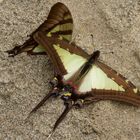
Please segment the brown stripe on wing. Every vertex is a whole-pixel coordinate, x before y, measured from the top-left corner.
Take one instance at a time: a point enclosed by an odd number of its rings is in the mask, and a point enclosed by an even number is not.
[[[87,59],[89,58],[89,54],[87,53],[83,50],[81,50],[83,49],[77,46],[73,43],[70,44],[67,40],[63,39],[64,40],[58,39],[59,38],[54,36],[50,37],[44,36],[44,38],[45,38],[51,43],[53,43],[51,45],[55,44],[59,44],[61,48],[65,49],[66,50],[73,54],[75,54],[83,57]],[[43,33],[39,32],[41,33],[37,33],[40,34],[45,34]]]
[[[62,61],[61,60],[56,51],[52,45],[54,44],[52,41],[48,40],[48,39],[45,34],[44,34],[41,32],[37,32],[34,36],[34,38],[36,41],[37,42],[45,48],[46,52],[49,56],[51,59],[51,60],[55,67],[57,72],[58,72],[59,75],[63,75],[67,74],[67,72],[64,66],[63,65]]]
[[[68,23],[73,23],[72,17],[71,19],[64,19],[64,17],[60,18],[60,17],[56,19],[55,18],[53,19],[48,19],[45,21],[49,24],[53,24],[54,22],[55,26],[58,25],[62,25]],[[52,17],[57,17],[57,15],[53,15]],[[52,28],[54,27],[53,25]],[[62,14],[62,16],[63,16],[63,15]]]
[[[50,36],[55,35],[60,37],[60,36],[69,41],[71,41],[72,37],[73,28],[72,19],[67,19],[69,20],[64,20],[56,25],[52,28],[49,30],[49,32],[48,36]]]
[[[101,89],[97,90],[99,89],[94,89],[90,92],[88,92],[84,95],[81,95],[87,97],[86,99],[85,97],[85,104],[87,100],[88,103],[88,100],[92,101],[93,99],[93,102],[97,100],[97,101],[100,100],[110,100],[119,101],[134,105],[135,106],[140,106],[140,94],[133,94],[126,92],[121,91],[109,90],[102,90],[104,89],[100,90]]]
[[[107,76],[117,83],[118,85],[123,87],[124,88],[126,92],[134,94],[132,93],[135,93],[134,90],[135,89],[137,88],[129,81],[128,83],[127,81],[125,77],[124,77],[120,74],[119,74],[114,70],[105,64],[104,64],[101,62],[97,61],[96,63],[98,67],[100,67],[107,75]]]
[[[68,23],[72,23],[72,20],[70,20],[70,22],[67,20],[60,19],[64,21],[60,21],[55,19],[49,19],[47,20],[39,27],[37,31],[42,31],[46,33],[47,33],[52,30],[52,29],[58,25],[62,25]]]
[[[33,49],[38,46],[37,42],[33,39],[33,36],[36,32],[41,31],[45,32],[46,34],[51,31],[54,27],[60,24],[61,25],[68,23],[73,23],[72,17],[70,12],[67,7],[63,4],[59,2],[57,3],[52,7],[48,16],[47,20],[43,21],[45,22],[41,24],[35,31],[31,33],[30,38],[22,45],[15,46],[13,49],[7,51],[7,52],[9,55],[10,56],[14,56],[23,52],[27,52],[29,54],[38,54],[33,52]],[[67,18],[68,17],[70,18]]]
[[[63,4],[59,2],[55,4],[51,9],[46,21],[37,29],[34,33],[37,31],[42,31],[47,33],[49,31],[57,25],[60,24],[69,23],[73,23],[72,17],[70,12],[67,7]],[[64,20],[66,15],[70,15],[71,19]]]
[[[59,34],[63,35],[67,35],[72,34],[72,30],[67,30],[63,31],[59,31],[51,34],[61,35]]]
[[[73,23],[72,17],[71,19],[65,19],[59,22],[61,23],[58,24],[62,25],[68,23]]]

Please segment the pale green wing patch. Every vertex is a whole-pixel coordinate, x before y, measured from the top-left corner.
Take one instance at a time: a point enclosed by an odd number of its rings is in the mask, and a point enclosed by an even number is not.
[[[54,27],[50,32],[51,33],[56,33],[60,31],[67,31],[72,30],[73,26],[73,24],[71,23],[63,23],[65,24],[60,24]]]
[[[94,65],[93,65],[91,69],[83,79],[82,83],[79,88],[79,91],[82,92],[91,91],[93,89],[98,89],[113,90],[120,91],[124,91],[124,89],[114,81],[108,77],[107,76],[101,69]]]
[[[33,49],[32,52],[35,53],[39,53],[46,52],[44,47],[43,47],[40,45],[39,45]]]
[[[72,37],[73,25],[72,23],[68,23],[60,25],[60,31],[69,31],[69,33],[65,34],[61,34],[61,36],[65,39],[69,41],[71,41]],[[70,31],[71,31],[71,32],[70,33]]]
[[[50,37],[53,35],[51,34],[55,34],[59,36],[60,38],[60,36],[69,41],[71,41],[72,38],[73,24],[70,22],[62,24],[60,24],[56,25],[48,34],[47,32],[47,36]]]
[[[68,14],[64,16],[64,20],[72,19],[72,16],[69,14]]]
[[[60,39],[64,39],[63,38],[69,41],[71,41],[72,37],[72,32],[73,24],[71,23],[67,23],[63,24],[59,24],[54,27],[51,31],[46,34],[47,37],[52,37],[52,34],[56,34],[60,37],[63,37]],[[32,52],[35,53],[40,53],[45,52],[45,49],[41,46],[39,45],[35,47]]]
[[[68,74],[64,75],[64,79],[67,80],[79,69],[80,69],[80,68],[87,60],[84,58],[78,55],[70,53],[70,52],[62,48],[58,45],[53,45],[61,60],[65,68],[66,69]]]

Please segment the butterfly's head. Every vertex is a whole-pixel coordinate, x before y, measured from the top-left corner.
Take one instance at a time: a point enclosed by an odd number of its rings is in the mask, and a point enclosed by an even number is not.
[[[99,57],[100,53],[100,51],[98,50],[94,52],[95,55]]]
[[[100,51],[98,50],[96,51],[94,51],[91,56],[95,58],[96,59],[97,57],[98,59],[100,55]]]
[[[73,94],[75,94],[76,90],[75,92],[75,87],[73,87],[70,83],[68,84],[69,83],[65,84],[62,90],[64,91],[62,91],[63,93],[61,97],[63,100],[68,100],[72,98]]]

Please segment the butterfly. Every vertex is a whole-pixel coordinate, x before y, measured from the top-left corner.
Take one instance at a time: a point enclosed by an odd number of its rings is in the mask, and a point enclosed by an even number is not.
[[[101,51],[96,51],[89,55],[85,52],[79,47],[75,45],[71,44],[65,40],[61,40],[55,37],[50,38],[41,32],[37,32],[34,36],[34,39],[40,44],[45,47],[47,53],[52,61],[57,71],[57,74],[51,83],[53,84],[53,89],[31,112],[35,112],[40,106],[44,104],[46,100],[52,96],[59,96],[63,99],[66,106],[65,110],[56,122],[53,130],[53,132],[58,125],[70,110],[75,106],[81,107],[86,104],[92,103],[101,100],[110,100],[119,101],[131,104],[136,106],[140,106],[140,93],[138,89],[129,81],[124,77],[108,66],[98,60]]]
[[[13,56],[25,51],[30,54],[39,54],[43,53],[47,54],[54,65],[55,69],[55,75],[53,80],[49,83],[52,85],[52,89],[30,113],[30,114],[34,112],[38,109],[51,97],[60,97],[64,102],[65,108],[61,115],[55,123],[53,128],[53,132],[64,118],[67,114],[73,107],[77,107],[81,108],[82,106],[102,100],[111,100],[123,102],[131,104],[136,106],[140,106],[140,93],[138,89],[128,80],[120,74],[105,64],[99,61],[98,59],[100,55],[100,51],[95,51],[90,55],[73,43],[70,43],[72,34],[73,22],[70,12],[66,6],[61,3],[56,3],[52,8],[49,15],[47,20],[32,34],[30,39],[22,45],[17,47],[12,50],[8,51],[9,55]],[[31,44],[32,48],[27,46]],[[34,42],[34,44],[31,43]]]

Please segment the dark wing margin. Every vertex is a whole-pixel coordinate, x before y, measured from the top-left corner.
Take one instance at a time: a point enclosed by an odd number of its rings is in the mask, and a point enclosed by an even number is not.
[[[82,96],[87,96],[86,101],[85,99],[85,104],[89,102],[92,102],[102,100],[109,100],[118,101],[134,105],[135,106],[140,106],[140,93],[136,94],[128,93],[120,91],[108,90],[101,90],[93,89],[92,91],[88,92],[84,95]]]
[[[42,24],[32,33],[31,34],[29,39],[22,45],[16,46],[12,49],[7,51],[7,52],[9,55],[10,56],[14,56],[23,52],[27,52],[27,54],[46,54],[44,49],[33,39],[33,36],[36,32],[41,31],[47,34],[50,32],[51,33],[54,35],[59,36],[59,35],[68,40],[69,41],[71,40],[73,28],[73,22],[71,14],[68,8],[62,3],[58,2],[52,7],[48,16],[47,20],[45,20],[43,24]],[[59,25],[59,30],[54,29],[54,28]],[[66,25],[69,24],[71,25]]]
[[[110,100],[123,102],[134,105],[135,106],[140,106],[140,91],[128,80],[120,74],[118,73],[114,70],[105,64],[99,61],[97,61],[96,64],[99,68],[105,72],[109,78],[110,78],[123,88],[124,88],[125,91],[108,90],[106,89],[93,89],[89,92],[85,93],[86,94],[81,96],[87,96],[85,103],[97,101],[102,100]]]
[[[63,75],[67,73],[64,67],[62,62],[61,61],[54,48],[52,47],[53,43],[52,41],[48,40],[45,34],[40,32],[37,32],[34,36],[34,40],[36,40],[36,42],[37,42],[45,48],[46,52],[50,58],[50,59],[54,65],[58,74]]]
[[[67,74],[67,72],[64,65],[63,64],[63,63],[60,58],[53,45],[55,44],[59,44],[61,47],[62,48],[70,52],[71,53],[73,53],[81,56],[85,58],[87,58],[90,56],[80,48],[75,45],[69,44],[67,40],[61,40],[55,37],[48,37],[42,32],[38,32],[33,36],[34,38],[34,40],[40,44],[45,48],[46,52],[49,56],[55,67],[58,73],[58,74],[63,75]]]

